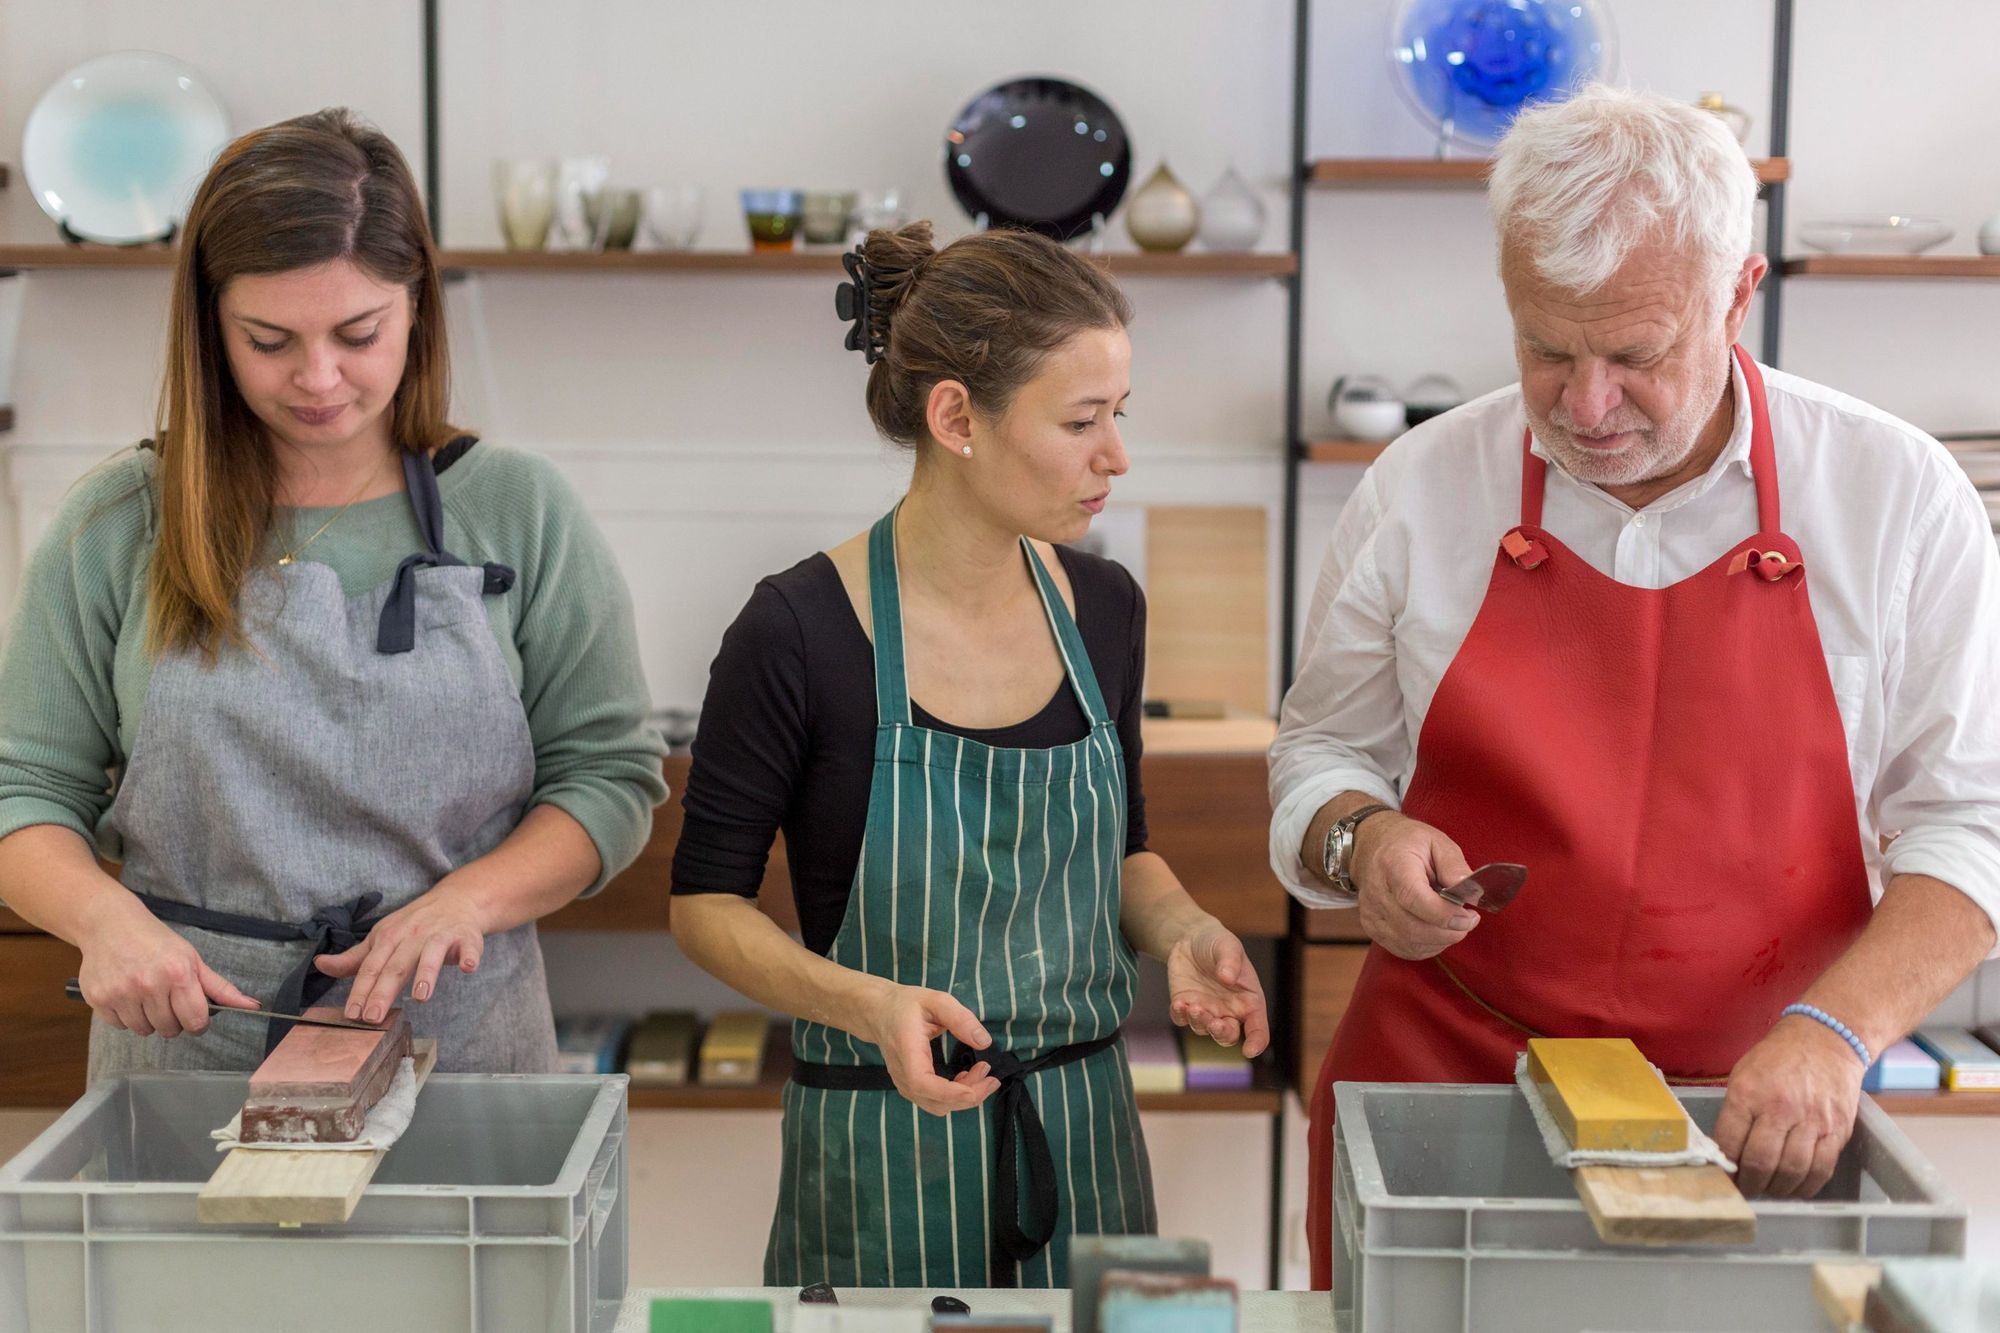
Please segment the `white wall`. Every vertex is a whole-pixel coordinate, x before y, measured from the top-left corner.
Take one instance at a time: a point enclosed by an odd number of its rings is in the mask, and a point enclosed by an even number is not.
[[[699,182],[709,197],[703,247],[741,246],[734,191],[745,184],[898,185],[949,234],[966,226],[938,170],[938,134],[969,95],[1008,74],[1052,71],[1106,94],[1130,127],[1142,175],[1163,155],[1199,190],[1233,162],[1268,195],[1267,249],[1283,247],[1292,11],[1286,0],[1102,0],[1087,6],[1032,0],[1003,7],[890,0],[847,13],[796,0],[753,6],[602,1],[579,7],[445,0],[442,21],[443,240],[464,247],[496,243],[490,163],[504,156],[602,151],[629,183]],[[860,406],[860,363],[840,350],[825,279],[488,275],[452,290],[462,418],[495,439],[553,453],[578,474],[627,560],[657,702],[695,703],[715,640],[754,579],[862,526],[896,493],[903,464],[873,440]],[[2000,209],[2000,173],[1989,151],[2000,95],[1979,54],[2000,40],[2000,9],[1983,0],[1929,0],[1921,20],[1863,0],[1818,0],[1800,7],[1794,56],[1791,220],[1854,211],[1937,212],[1961,230],[1945,249],[1969,253],[1977,222]],[[152,46],[204,70],[242,128],[341,101],[382,123],[422,170],[420,7],[412,0],[342,0],[310,7],[116,0],[8,0],[0,6],[0,145],[15,144],[33,100],[64,68],[110,48]],[[1341,372],[1376,370],[1400,384],[1441,369],[1475,394],[1513,377],[1482,199],[1474,193],[1320,191],[1308,199],[1304,416],[1308,434],[1326,430],[1325,390]],[[1138,280],[1131,440],[1136,463],[1115,504],[1199,500],[1278,505],[1283,294],[1274,282]],[[20,304],[14,432],[0,441],[12,511],[0,515],[0,613],[7,608],[17,562],[60,482],[146,429],[155,393],[165,280],[161,274],[55,274],[5,284]],[[1989,372],[2000,286],[1816,281],[1789,284],[1784,362],[1937,430],[2000,424],[2000,389]],[[1756,112],[1751,151],[1767,146],[1771,18],[1769,0],[1617,0],[1622,67],[1630,82],[1682,96],[1714,89]],[[1383,49],[1384,3],[1315,6],[1309,152],[1323,156],[1426,153],[1427,134],[1395,94]],[[1358,469],[1309,467],[1298,565],[1308,586],[1326,532]],[[0,199],[0,243],[53,237],[17,174]]]

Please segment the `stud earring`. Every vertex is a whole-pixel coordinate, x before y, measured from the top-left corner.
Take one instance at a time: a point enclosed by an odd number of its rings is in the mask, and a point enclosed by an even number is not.
[[[963,456],[970,457],[973,451],[970,445],[962,446],[962,451]]]

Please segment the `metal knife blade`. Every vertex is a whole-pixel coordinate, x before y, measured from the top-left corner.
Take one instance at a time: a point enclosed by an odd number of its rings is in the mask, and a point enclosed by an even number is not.
[[[1456,904],[1490,914],[1497,913],[1513,900],[1525,883],[1528,876],[1527,868],[1517,863],[1496,862],[1482,866],[1457,883],[1436,889],[1440,896]]]
[[[288,1014],[259,1009],[244,1009],[210,1002],[207,1007],[210,1014],[233,1014],[304,1025],[344,1029],[378,1033],[384,1030],[380,1026],[354,1021],[325,1019]],[[80,1002],[84,1000],[78,979],[72,978],[65,982],[64,991],[66,998]]]

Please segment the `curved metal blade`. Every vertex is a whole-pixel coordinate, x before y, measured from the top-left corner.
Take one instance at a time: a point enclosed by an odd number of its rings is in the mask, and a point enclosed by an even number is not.
[[[1496,862],[1484,865],[1456,884],[1438,888],[1438,893],[1449,901],[1487,913],[1497,913],[1515,898],[1527,880],[1528,872],[1526,867],[1517,863]]]

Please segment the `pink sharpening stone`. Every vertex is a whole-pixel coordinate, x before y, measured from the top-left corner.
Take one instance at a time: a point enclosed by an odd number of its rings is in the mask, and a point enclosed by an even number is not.
[[[368,1110],[385,1094],[403,1058],[411,1052],[410,1025],[400,1009],[391,1011],[379,1031],[369,1032],[295,1025],[253,1075],[242,1118],[242,1138],[255,1142],[349,1142],[362,1133]],[[344,1013],[336,1008],[308,1009],[307,1016],[342,1018]]]

